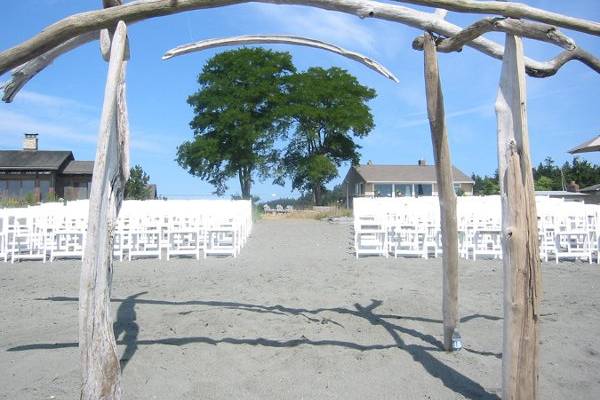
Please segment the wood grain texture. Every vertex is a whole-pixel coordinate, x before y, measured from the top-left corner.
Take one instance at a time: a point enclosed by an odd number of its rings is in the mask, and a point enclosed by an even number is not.
[[[96,31],[113,27],[119,19],[129,23],[155,17],[173,14],[191,10],[219,7],[249,2],[246,0],[139,0],[130,3],[101,10],[81,13],[70,16],[49,26],[33,38],[0,53],[0,75],[46,52],[68,40],[86,32]],[[392,21],[447,37],[457,34],[463,29],[433,14],[397,5],[367,0],[260,0],[259,3],[309,5],[314,7],[356,15],[362,18],[374,18]],[[497,59],[502,59],[504,49],[502,45],[479,36],[467,45]],[[537,71],[553,68],[556,64],[542,62],[525,58],[527,67]],[[553,18],[544,22],[559,24]],[[581,60],[582,53],[579,57],[567,58]],[[592,23],[593,27],[600,24]]]
[[[500,85],[495,107],[497,112],[499,173],[502,208],[502,238],[504,277],[504,323],[503,346],[503,400],[536,400],[538,395],[539,341],[539,308],[541,293],[541,277],[538,241],[537,218],[531,162],[529,153],[525,77],[522,43],[521,38],[506,34],[506,50],[501,72]]]
[[[87,236],[81,271],[79,301],[79,342],[82,382],[80,400],[117,400],[121,398],[120,375],[120,368],[111,317],[110,300],[113,266],[112,242],[114,229],[123,195],[125,181],[121,171],[121,155],[123,151],[120,147],[118,99],[124,76],[124,60],[126,41],[126,25],[119,21],[113,38],[98,139],[90,194]]]
[[[457,214],[457,201],[455,192],[452,165],[445,116],[444,103],[434,38],[428,33],[424,34],[424,65],[427,106],[435,164],[440,212],[443,254],[443,300],[442,307],[443,315],[444,347],[446,351],[452,351],[452,337],[458,323],[458,237]]]
[[[208,39],[192,43],[182,45],[168,51],[163,55],[162,59],[165,60],[178,56],[217,47],[247,44],[287,44],[304,46],[316,48],[332,52],[361,63],[371,69],[396,83],[400,82],[386,67],[374,60],[359,53],[325,42],[308,38],[296,36],[278,35],[244,35],[233,37]]]
[[[120,175],[124,189],[126,182],[129,178],[130,171],[129,162],[129,145],[130,137],[128,111],[126,97],[126,74],[128,62],[124,60],[117,96],[117,128],[119,144]]]

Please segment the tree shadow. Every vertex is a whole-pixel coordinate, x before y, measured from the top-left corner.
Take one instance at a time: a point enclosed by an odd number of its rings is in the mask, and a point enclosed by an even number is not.
[[[119,342],[119,337],[123,332],[124,335],[120,344],[124,344],[126,347],[120,359],[121,370],[124,370],[127,364],[137,350],[138,346],[138,342],[139,326],[136,322],[135,304],[138,297],[148,293],[147,290],[130,296],[123,300],[118,308],[116,320],[113,324],[113,328],[115,339]]]
[[[399,348],[409,353],[430,375],[439,379],[449,389],[469,399],[500,399],[497,395],[489,392],[478,383],[456,370],[448,366],[433,356],[431,352],[443,352],[443,343],[433,336],[393,323],[387,320],[412,320],[440,324],[441,320],[417,317],[383,314],[378,314],[374,311],[384,303],[380,300],[372,299],[370,304],[364,306],[355,302],[353,309],[340,307],[308,309],[287,307],[280,305],[269,306],[234,302],[193,300],[189,301],[176,301],[144,299],[138,297],[148,292],[141,292],[123,299],[112,299],[111,302],[121,302],[117,314],[115,325],[115,339],[124,332],[123,340],[117,340],[117,344],[124,344],[126,348],[122,358],[122,368],[126,365],[140,345],[166,345],[181,346],[189,344],[204,344],[215,345],[223,343],[238,345],[244,345],[286,348],[305,345],[312,346],[336,346],[361,351],[367,351]],[[332,340],[312,340],[305,337],[283,341],[261,338],[248,339],[232,338],[222,338],[218,339],[201,336],[157,339],[151,340],[138,340],[139,327],[136,322],[135,304],[156,305],[203,306],[288,316],[300,316],[306,318],[312,322],[331,323],[342,326],[339,322],[318,315],[325,312],[352,316],[363,319],[375,326],[381,326],[393,339],[394,344],[377,344],[365,345],[353,342]],[[64,343],[28,344],[7,349],[7,351],[20,351],[77,347],[78,342]],[[480,318],[496,321],[502,318],[481,314],[475,314],[461,318],[462,323]],[[79,299],[75,297],[50,297],[36,300],[75,302]],[[401,335],[405,335],[421,340],[430,346],[407,344]],[[494,356],[501,359],[501,354],[465,349],[469,352],[485,356]],[[182,315],[187,315],[197,310],[189,310],[178,313]]]

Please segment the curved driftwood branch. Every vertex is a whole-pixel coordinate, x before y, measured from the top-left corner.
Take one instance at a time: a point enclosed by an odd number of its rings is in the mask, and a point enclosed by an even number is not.
[[[341,47],[325,42],[313,39],[303,37],[282,35],[245,35],[241,36],[222,38],[208,39],[179,46],[168,51],[163,55],[162,59],[167,60],[174,57],[194,52],[217,47],[248,44],[264,44],[269,43],[298,45],[311,47],[326,50],[343,56],[358,62],[364,65],[387,78],[397,83],[399,82],[397,78],[388,69],[378,62],[359,53],[347,50]]]
[[[467,27],[457,34],[448,38],[437,41],[437,50],[440,52],[447,52],[460,51],[464,45],[484,34],[493,31],[509,33],[519,36],[525,37],[555,44],[568,50],[573,50],[577,47],[574,40],[562,33],[555,27],[547,24],[535,23],[509,18],[498,17],[489,17],[478,21]],[[414,49],[423,50],[423,37],[421,36],[413,44]]]
[[[525,68],[528,75],[541,78],[551,76],[557,73],[558,71],[563,65],[572,60],[578,60],[597,72],[600,73],[600,59],[599,59],[590,53],[580,48],[577,48],[572,51],[566,50],[562,52],[554,58],[544,63],[543,68],[538,68],[526,64]]]
[[[14,69],[10,79],[0,84],[0,91],[2,91],[2,101],[9,103],[12,102],[17,93],[21,90],[26,83],[52,63],[58,57],[74,49],[99,38],[99,31],[85,33],[67,41],[62,44],[39,56]]]
[[[453,11],[466,13],[495,14],[515,18],[524,18],[546,23],[587,33],[600,36],[600,23],[592,21],[568,16],[529,6],[525,4],[513,2],[487,1],[463,0],[394,0],[400,2],[441,8]]]
[[[249,2],[249,0],[141,0],[101,10],[72,15],[48,27],[32,38],[12,48],[0,53],[0,75],[81,34],[112,27],[120,20],[129,23],[149,18],[173,14],[196,9],[212,8]],[[362,18],[369,17],[397,22],[422,30],[426,30],[436,34],[448,37],[458,33],[463,29],[432,14],[396,5],[367,0],[258,0],[259,2],[281,4],[304,5],[356,15]],[[500,60],[505,50],[502,45],[479,36],[467,45]],[[540,71],[551,68],[551,65],[526,58],[526,67]],[[560,26],[560,20],[556,18],[546,21]]]
[[[526,73],[534,77],[545,77],[553,75],[567,62],[573,60],[578,60],[594,70],[600,73],[600,59],[576,45],[575,41],[550,25],[497,17],[485,18],[472,24],[455,35],[447,38],[437,40],[437,50],[441,52],[447,52],[460,51],[464,45],[468,45],[485,33],[492,31],[498,31],[531,38],[552,43],[567,49],[552,60],[542,63],[526,63]],[[423,50],[424,36],[419,36],[413,42],[412,47],[417,50]]]

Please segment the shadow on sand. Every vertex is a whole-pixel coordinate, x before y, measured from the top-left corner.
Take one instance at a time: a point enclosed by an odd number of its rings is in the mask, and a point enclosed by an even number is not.
[[[337,346],[362,351],[380,350],[391,348],[399,348],[409,353],[430,375],[439,379],[447,388],[469,399],[500,399],[497,395],[489,392],[478,383],[454,369],[446,365],[432,355],[431,352],[443,352],[443,344],[431,335],[393,323],[387,320],[411,320],[441,324],[440,320],[417,317],[377,314],[374,310],[384,303],[380,300],[373,300],[366,306],[355,303],[353,308],[344,308],[340,307],[309,309],[284,307],[280,305],[268,306],[233,302],[193,300],[189,301],[175,301],[144,299],[138,298],[148,292],[141,292],[122,299],[114,299],[110,301],[121,303],[117,311],[117,320],[114,324],[114,332],[118,344],[126,346],[121,362],[122,369],[132,357],[140,345],[166,345],[181,346],[191,344],[203,344],[216,345],[222,343],[283,348],[301,346]],[[351,342],[332,340],[312,340],[304,338],[282,341],[260,338],[249,339],[227,338],[216,339],[202,336],[138,340],[139,327],[136,321],[135,305],[152,305],[199,306],[215,307],[253,312],[292,316],[301,316],[315,322],[323,322],[318,314],[326,312],[349,315],[366,320],[372,325],[380,326],[393,338],[394,344],[380,344],[364,345]],[[12,352],[45,349],[59,349],[79,346],[75,341],[70,343],[48,343],[21,345],[6,350]],[[461,318],[461,322],[467,322],[474,319],[481,318],[495,321],[502,318],[488,315],[475,314]],[[407,344],[400,335],[407,335],[422,340],[431,346],[422,346],[414,344]],[[50,297],[36,300],[78,302],[77,297]],[[492,356],[501,359],[501,354],[464,348],[466,351],[484,356]],[[185,315],[195,311],[183,311],[178,314]],[[342,326],[333,320],[326,320],[337,325]],[[123,332],[123,338],[118,339]]]

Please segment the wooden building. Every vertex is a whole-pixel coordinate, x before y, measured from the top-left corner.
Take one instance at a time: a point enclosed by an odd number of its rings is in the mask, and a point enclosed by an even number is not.
[[[37,201],[45,201],[51,199],[61,199],[72,200],[89,198],[89,191],[92,177],[94,161],[75,161],[72,151],[50,151],[38,150],[38,141],[37,134],[25,134],[23,150],[0,150],[0,199],[14,198],[18,199],[32,196]]]
[[[346,207],[352,207],[352,197],[404,197],[437,196],[437,183],[435,167],[427,164],[424,160],[419,160],[417,165],[375,165],[371,163],[365,165],[351,166],[342,184],[343,190],[346,196]],[[457,168],[453,166],[454,186],[458,194],[473,195],[474,181]]]

